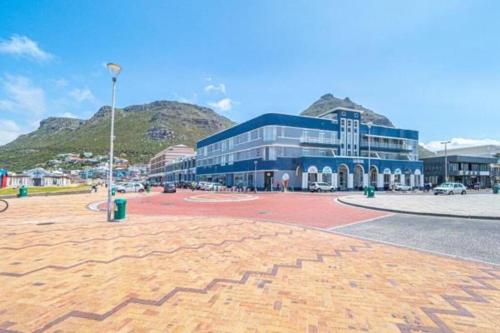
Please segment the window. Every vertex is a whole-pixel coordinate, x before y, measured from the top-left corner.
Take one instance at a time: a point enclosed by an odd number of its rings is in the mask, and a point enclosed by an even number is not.
[[[264,127],[264,140],[267,141],[275,141],[276,139],[276,127],[274,126],[268,126]]]

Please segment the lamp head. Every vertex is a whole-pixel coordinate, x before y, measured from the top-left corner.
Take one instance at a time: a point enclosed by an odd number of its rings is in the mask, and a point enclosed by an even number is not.
[[[114,78],[115,78],[120,74],[121,70],[121,66],[117,64],[113,63],[108,63],[106,66],[109,71],[113,77]]]

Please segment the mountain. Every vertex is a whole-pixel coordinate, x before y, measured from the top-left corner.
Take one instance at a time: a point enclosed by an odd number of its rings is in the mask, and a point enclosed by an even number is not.
[[[191,104],[169,101],[158,101],[147,104],[130,106],[122,109],[115,109],[115,155],[127,159],[133,163],[146,163],[155,154],[167,146],[182,143],[193,147],[198,140],[213,133],[234,125],[232,121],[218,114],[211,109]],[[19,136],[16,140],[0,147],[0,166],[13,171],[21,171],[46,162],[60,153],[80,153],[84,151],[89,151],[95,154],[107,154],[109,147],[110,106],[103,106],[89,120],[57,117],[51,117],[41,121],[38,129],[28,134]]]
[[[419,159],[423,158],[436,156],[436,153],[433,152],[429,150],[420,144],[418,146]]]
[[[361,117],[363,122],[367,122],[372,121],[374,124],[392,127],[395,127],[390,120],[384,116],[379,114],[352,101],[347,97],[343,99],[337,98],[333,94],[329,93],[324,95],[305,110],[300,115],[313,116],[317,116],[324,113],[337,107],[342,107],[349,108],[357,110],[364,111]]]

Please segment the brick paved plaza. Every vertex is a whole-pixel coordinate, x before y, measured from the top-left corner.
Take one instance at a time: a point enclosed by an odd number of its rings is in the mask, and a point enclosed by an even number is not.
[[[87,204],[104,200],[103,193],[67,196],[14,199],[8,212],[0,215],[1,236],[0,247],[0,332],[242,332],[498,332],[500,313],[500,267],[474,263],[335,234],[319,229],[379,217],[385,214],[336,204],[332,195],[286,194],[258,195],[257,199],[229,202],[209,202],[217,194],[189,201],[184,199],[204,193],[179,192],[174,194],[129,195],[130,213],[125,223],[105,223],[105,213],[88,210]],[[309,206],[318,201],[324,209],[312,215]]]

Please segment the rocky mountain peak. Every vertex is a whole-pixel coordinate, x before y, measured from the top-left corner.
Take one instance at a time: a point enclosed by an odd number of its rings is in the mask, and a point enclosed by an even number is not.
[[[343,98],[343,99],[335,97],[332,93],[327,93],[322,96],[310,106],[305,110],[300,115],[317,116],[335,108],[340,107],[349,108],[357,110],[363,111],[362,116],[362,121],[367,122],[372,121],[374,124],[392,127],[395,127],[390,120],[386,117],[382,115],[375,112],[374,111],[354,102],[348,97]]]
[[[54,131],[52,132],[59,131],[65,129],[74,130],[78,128],[84,121],[84,120],[74,118],[64,117],[49,117],[49,118],[42,120],[40,123],[39,129],[45,131]]]

